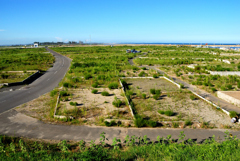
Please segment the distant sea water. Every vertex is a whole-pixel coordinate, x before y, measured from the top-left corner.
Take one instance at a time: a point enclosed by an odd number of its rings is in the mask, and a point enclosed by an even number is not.
[[[206,43],[136,43],[132,42],[134,43],[119,43],[122,44],[153,44],[154,45],[158,44],[161,45],[159,44],[170,45],[205,45]],[[207,43],[208,46],[209,45],[240,45],[240,43]]]

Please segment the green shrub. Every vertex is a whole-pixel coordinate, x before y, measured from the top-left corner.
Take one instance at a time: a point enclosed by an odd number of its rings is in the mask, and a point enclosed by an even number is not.
[[[60,91],[60,96],[69,96],[69,93],[66,91]]]
[[[153,78],[158,78],[158,75],[157,74],[153,74]]]
[[[218,90],[215,88],[211,88],[212,92],[216,92]]]
[[[108,121],[104,121],[105,126],[110,127],[111,125]]]
[[[232,118],[238,116],[238,113],[234,111],[229,111],[229,115],[231,119]]]
[[[172,127],[174,128],[178,128],[179,127],[179,123],[177,122],[172,122]]]
[[[52,90],[50,93],[51,98],[52,97],[56,95],[58,91],[56,90]]]
[[[109,96],[109,93],[106,91],[104,91],[100,93],[102,94],[100,95],[105,96]]]
[[[69,104],[72,106],[77,106],[78,103],[76,102],[70,102]]]
[[[119,107],[123,104],[121,100],[119,98],[118,100],[116,96],[114,100],[112,103],[115,107]]]
[[[158,113],[160,114],[164,114],[166,112],[163,110],[159,110]]]
[[[155,94],[154,96],[153,94],[153,98],[156,100],[158,100],[160,96],[159,94]]]
[[[152,94],[156,94],[155,91],[155,89],[150,89],[150,93]]]
[[[142,94],[142,98],[145,99],[146,99],[146,94]]]
[[[238,88],[240,88],[240,82],[238,82],[237,85]]]
[[[142,67],[142,70],[147,70],[147,68],[146,67]]]
[[[94,94],[98,93],[98,90],[94,89],[92,91],[93,95]]]
[[[155,90],[155,94],[160,95],[161,95],[161,90],[159,89],[157,90]]]
[[[112,82],[114,83],[110,83],[108,86],[109,89],[118,89],[118,83],[116,82]]]
[[[181,89],[185,88],[183,87],[185,86],[181,83],[179,84]]]
[[[97,83],[99,82],[96,82],[92,84],[93,89],[94,88],[97,88],[99,84]]]
[[[195,100],[196,99],[195,95],[191,94],[190,97],[191,100]]]
[[[174,114],[175,113],[171,110],[168,110],[163,113],[168,116],[173,116]]]
[[[225,86],[228,88],[226,89],[231,90],[233,88],[231,84],[229,84]]]
[[[63,87],[69,88],[73,87],[73,85],[69,83],[65,82],[64,84],[63,82]]]
[[[147,120],[149,121],[146,121],[147,126],[152,127],[156,127],[157,126],[157,122],[151,120]]]
[[[137,75],[140,77],[146,76],[144,75],[147,74],[143,71],[142,71]]]
[[[189,126],[193,124],[192,123],[191,120],[187,119],[185,122],[185,126]]]
[[[88,80],[93,77],[92,76],[91,74],[87,74],[83,77],[87,80]]]
[[[137,115],[135,115],[134,124],[135,126],[139,128],[139,127],[143,127],[145,125],[145,121],[144,120],[141,116]]]

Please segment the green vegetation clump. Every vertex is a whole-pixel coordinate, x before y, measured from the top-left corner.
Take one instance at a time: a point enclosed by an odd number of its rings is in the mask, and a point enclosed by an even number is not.
[[[154,95],[155,93],[156,95],[155,90],[155,89],[150,89],[150,93]]]
[[[174,112],[173,111],[169,109],[170,110],[163,111],[165,110],[158,110],[158,113],[161,114],[165,114],[167,116],[173,116],[174,114]]]
[[[116,82],[112,82],[114,83],[110,83],[108,86],[109,89],[118,89],[118,83]]]
[[[115,97],[113,102],[112,103],[115,107],[119,107],[124,103],[119,99],[117,99],[117,97]]]
[[[156,100],[158,100],[160,98],[160,94],[156,94],[152,96],[154,97],[153,98]]]
[[[104,91],[100,93],[102,94],[100,95],[105,96],[109,96],[109,93],[106,91]]]
[[[105,126],[110,127],[111,126],[115,126],[116,124],[117,123],[113,120],[109,122],[108,121],[104,121]]]
[[[97,94],[98,92],[98,90],[97,89],[93,89],[91,92],[94,94]]]
[[[230,118],[237,117],[238,115],[238,113],[234,111],[229,111],[229,114]]]
[[[72,106],[77,106],[79,104],[76,102],[70,102],[69,104]]]
[[[87,80],[88,80],[93,77],[92,76],[91,74],[87,74],[83,77]]]
[[[94,88],[97,88],[99,84],[97,83],[99,82],[96,82],[92,84],[93,89]]]
[[[157,74],[153,74],[153,78],[158,78],[158,75]]]
[[[63,87],[68,88],[74,87],[73,86],[73,85],[69,83],[65,82],[64,84],[63,82]]]
[[[66,91],[60,91],[60,96],[69,96],[70,94]]]
[[[185,121],[185,126],[189,126],[192,125],[192,121],[188,119],[186,120]]]
[[[50,94],[51,97],[55,96],[55,95],[59,92],[55,89],[51,91]]]
[[[146,99],[146,94],[142,94],[142,98],[145,99]]]

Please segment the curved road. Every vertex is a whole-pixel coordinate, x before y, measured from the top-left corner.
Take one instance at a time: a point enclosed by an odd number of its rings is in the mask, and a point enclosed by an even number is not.
[[[8,91],[0,92],[0,113],[6,111],[22,104],[30,101],[52,90],[53,89],[58,86],[58,84],[64,76],[68,69],[70,65],[71,59],[70,59],[47,48],[46,48],[48,51],[52,53],[55,58],[55,62],[53,66],[53,67],[46,71],[47,72],[32,83],[19,89],[12,91]]]

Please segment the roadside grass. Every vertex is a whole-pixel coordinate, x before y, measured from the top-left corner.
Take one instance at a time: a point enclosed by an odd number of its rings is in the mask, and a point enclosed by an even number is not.
[[[159,136],[154,140],[150,140],[147,135],[141,137],[137,136],[131,136],[127,135],[124,139],[113,138],[109,144],[109,138],[106,138],[106,133],[102,132],[100,135],[100,140],[98,144],[93,140],[90,142],[85,142],[83,139],[78,142],[71,142],[64,140],[53,143],[49,143],[49,142],[23,138],[11,137],[0,135],[0,156],[2,160],[78,160],[177,160],[175,161],[184,160],[240,160],[239,149],[240,140],[238,139],[227,131],[226,130],[225,140],[218,142],[213,135],[210,139],[206,139],[202,144],[197,143],[193,140],[185,138],[184,132],[182,130],[177,140],[172,138],[170,134],[166,138]]]

